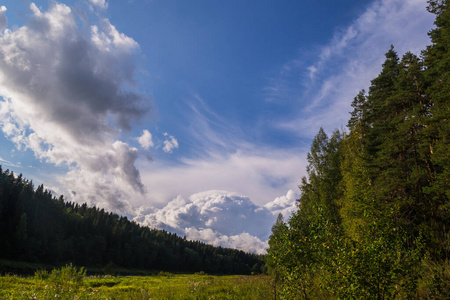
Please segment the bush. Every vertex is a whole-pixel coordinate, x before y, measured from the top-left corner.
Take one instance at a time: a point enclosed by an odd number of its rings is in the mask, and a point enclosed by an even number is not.
[[[78,288],[84,284],[84,280],[86,275],[86,271],[83,267],[78,270],[72,264],[68,264],[60,269],[53,269],[51,273],[48,277],[49,280],[52,284],[64,289],[65,288]],[[45,277],[45,272],[40,272],[42,273],[41,278],[43,274]]]
[[[174,274],[170,273],[171,272],[160,271],[158,274],[158,276],[167,277],[174,277]]]
[[[49,274],[48,271],[43,269],[38,269],[40,270],[36,270],[34,274],[37,279],[41,280],[45,280],[49,278]]]
[[[422,299],[446,299],[450,293],[450,261],[448,260],[437,262],[435,262],[429,259],[424,259],[422,263],[423,273],[419,281],[419,285],[418,292],[416,297]]]
[[[199,272],[194,273],[194,275],[201,275],[199,276],[209,275],[203,271],[201,271]]]

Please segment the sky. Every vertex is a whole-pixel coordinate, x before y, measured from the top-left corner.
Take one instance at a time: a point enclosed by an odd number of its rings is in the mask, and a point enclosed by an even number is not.
[[[143,225],[170,231],[194,240],[264,254],[272,224],[280,212],[286,219],[296,208],[301,178],[306,175],[306,155],[314,136],[322,126],[328,134],[336,129],[345,130],[353,98],[379,74],[386,53],[392,44],[400,56],[409,51],[418,55],[430,42],[427,32],[433,28],[434,16],[426,12],[426,0],[303,0],[256,1],[164,0],[59,0],[0,0],[0,165],[22,175],[37,185],[42,183],[56,195],[64,195],[66,200],[95,205],[126,216]]]

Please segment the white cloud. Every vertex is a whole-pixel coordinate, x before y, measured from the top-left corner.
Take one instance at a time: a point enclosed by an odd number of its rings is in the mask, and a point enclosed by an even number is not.
[[[275,200],[264,205],[264,207],[268,210],[273,214],[277,216],[281,213],[286,221],[292,214],[292,213],[298,209],[297,201],[300,197],[299,193],[293,190],[289,190],[286,195],[278,197]]]
[[[102,19],[100,24],[102,25],[100,29],[96,24],[91,27],[92,41],[99,49],[103,49],[103,51],[109,52],[114,51],[118,53],[128,53],[139,47],[138,43],[131,38],[122,33],[118,32],[114,25],[111,24],[108,19]]]
[[[154,144],[152,140],[152,135],[148,130],[144,130],[142,134],[138,139],[139,144],[140,144],[143,148],[148,150],[149,148],[154,146]]]
[[[185,233],[188,240],[196,240],[213,245],[214,246],[218,246],[237,249],[258,254],[266,254],[266,250],[268,247],[268,241],[263,241],[256,237],[244,232],[238,235],[229,236],[221,234],[209,228],[207,229],[201,229],[199,230],[193,227],[185,229]]]
[[[426,13],[424,1],[383,0],[374,2],[352,25],[337,32],[331,41],[318,52],[315,63],[306,65],[300,57],[285,64],[280,71],[278,78],[274,78],[267,90],[269,95],[268,100],[282,101],[286,98],[298,102],[303,102],[299,114],[290,119],[285,116],[276,126],[309,138],[315,135],[319,127],[323,126],[328,131],[346,124],[351,101],[361,88],[366,88],[380,70],[385,53],[393,43],[400,54],[410,50],[417,53],[429,43],[426,32],[432,27],[433,16]],[[240,130],[232,128],[234,135],[230,134],[229,123],[209,110],[202,100],[197,95],[198,105],[190,104],[193,113],[191,129],[199,145],[210,156],[206,158],[185,159],[182,165],[161,168],[157,164],[151,174],[147,172],[142,174],[143,180],[149,187],[151,199],[165,199],[177,196],[169,193],[175,185],[180,196],[171,204],[175,207],[186,207],[186,215],[196,216],[197,211],[192,203],[184,197],[200,191],[212,188],[236,191],[248,195],[266,213],[270,212],[274,218],[280,212],[287,218],[296,208],[296,199],[300,196],[294,191],[305,171],[304,153],[264,149],[257,151],[250,145],[245,143],[245,138],[237,139]],[[222,232],[217,226],[214,213],[200,224],[179,221],[179,209],[171,209],[157,218],[155,213],[153,222],[168,229],[175,230],[192,238],[220,245],[231,245],[230,238],[247,234],[265,244],[266,239],[252,232]],[[272,223],[268,222],[264,226],[269,233]],[[305,79],[304,84],[298,85],[298,77]],[[245,222],[244,218],[238,222],[235,215],[233,220],[238,224]],[[280,196],[280,190],[289,191],[285,196]],[[198,214],[196,220],[201,219]]]
[[[247,195],[259,205],[264,205],[280,195],[291,189],[296,189],[305,170],[305,162],[306,152],[300,148],[290,149],[276,149],[255,145],[247,141],[248,137],[233,123],[211,110],[199,96],[194,94],[193,98],[188,102],[187,119],[190,123],[183,135],[189,137],[188,143],[192,152],[191,156],[178,158],[177,162],[169,164],[162,161],[154,160],[151,165],[147,161],[138,161],[139,168],[142,172],[142,179],[148,191],[148,200],[156,205],[163,205],[178,195],[185,197],[203,191],[212,189],[233,191]]]
[[[169,133],[164,133],[164,135],[167,139],[163,142],[164,144],[163,151],[167,153],[171,153],[173,150],[179,147],[177,139],[175,139],[175,137],[168,134]]]
[[[89,33],[80,28],[72,10],[67,5],[55,3],[46,11],[41,11],[33,2],[29,7],[33,13],[25,26],[12,30],[6,29],[0,36],[0,100],[0,126],[5,135],[20,149],[31,149],[39,159],[59,165],[67,165],[70,171],[61,181],[70,184],[75,199],[91,199],[92,204],[105,203],[104,207],[114,210],[125,208],[129,205],[117,203],[117,199],[130,197],[135,193],[140,194],[144,191],[139,172],[135,166],[137,155],[136,149],[119,140],[122,129],[129,129],[132,121],[142,118],[149,111],[146,106],[147,99],[132,89],[135,70],[134,56],[139,47],[134,40],[117,31],[108,19],[99,19]]]
[[[351,109],[350,104],[353,99],[361,89],[367,89],[370,84],[370,80],[377,76],[381,69],[385,54],[393,43],[400,56],[408,51],[418,54],[430,43],[427,33],[433,26],[434,16],[426,12],[426,1],[422,0],[403,1],[399,0],[377,0],[372,3],[363,14],[359,17],[349,26],[337,32],[328,45],[324,46],[318,53],[315,63],[305,66],[301,57],[285,64],[279,76],[271,80],[268,97],[277,99],[285,97],[294,99],[301,106],[298,114],[288,120],[284,119],[278,121],[275,126],[292,132],[303,137],[312,138],[321,126],[328,132],[346,124],[349,117],[348,113]],[[298,86],[298,77],[302,78],[303,84]]]
[[[138,165],[141,170],[142,180],[147,189],[147,200],[157,204],[166,203],[178,195],[187,196],[206,190],[213,189],[235,191],[247,195],[258,205],[264,205],[290,189],[296,189],[301,178],[305,173],[306,164],[304,158],[306,154],[297,149],[288,151],[265,149],[261,148],[257,150],[239,151],[231,154],[217,155],[206,158],[202,157],[182,160],[182,164],[168,165],[158,161],[154,161],[151,166],[147,161],[139,161]]]
[[[4,6],[0,6],[0,34],[7,26],[7,19],[6,14],[7,8]]]
[[[0,165],[2,165],[3,167],[3,169],[5,169],[4,166],[13,167],[17,168],[21,168],[22,167],[20,162],[17,163],[17,164],[10,161],[6,160],[1,157],[0,158]]]
[[[151,209],[140,208],[134,220],[144,225],[154,228],[163,229],[183,235],[192,240],[199,240],[216,246],[229,247],[262,254],[266,248],[271,228],[280,209],[287,212],[295,201],[293,192],[289,191],[287,196],[280,197],[275,200],[276,204],[261,207],[253,203],[249,197],[234,193],[215,190],[192,195],[188,199],[178,196],[161,209]]]
[[[137,220],[151,227],[164,229],[183,230],[190,227],[201,228],[211,228],[223,234],[230,235],[235,235],[245,232],[263,238],[268,237],[267,226],[267,222],[271,223],[272,214],[268,211],[256,205],[247,197],[234,193],[222,191],[209,191],[192,195],[187,200],[180,196],[172,200],[164,207],[153,213],[145,215],[143,220],[137,216]]]
[[[104,0],[89,0],[90,3],[94,6],[98,8],[103,9],[103,10],[108,8],[108,3]]]

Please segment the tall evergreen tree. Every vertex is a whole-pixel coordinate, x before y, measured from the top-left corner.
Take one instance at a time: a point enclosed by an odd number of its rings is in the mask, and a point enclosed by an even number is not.
[[[450,149],[450,128],[449,124],[450,114],[449,102],[450,98],[450,13],[447,0],[429,1],[428,10],[436,15],[435,23],[436,27],[429,32],[432,43],[423,53],[425,68],[424,74],[427,85],[426,89],[427,101],[427,117],[424,123],[424,134],[422,146],[422,151],[429,159],[427,168],[430,174],[429,184],[423,189],[429,198],[429,216],[432,220],[433,226],[429,232],[437,246],[436,255],[448,259],[450,255],[450,205],[449,201],[450,195],[450,161],[449,157]],[[442,240],[446,241],[446,247],[442,247]]]
[[[450,250],[449,156],[450,78],[450,16],[447,0],[429,0],[429,11],[436,14],[436,28],[429,32],[433,43],[422,54],[422,59],[409,52],[399,59],[393,47],[388,51],[379,76],[372,80],[368,94],[360,92],[352,103],[353,110],[348,125],[349,131],[339,143],[328,140],[322,129],[314,139],[308,158],[307,177],[303,178],[300,186],[301,194],[299,209],[288,221],[280,262],[285,298],[327,298],[333,296],[340,298],[371,299],[399,298],[446,299],[450,293],[450,265],[448,261]]]
[[[350,119],[348,123],[349,133],[345,135],[343,142],[343,154],[341,167],[343,176],[342,185],[343,192],[342,196],[339,200],[340,208],[340,213],[342,217],[343,227],[347,235],[352,239],[356,241],[362,241],[363,238],[367,238],[368,225],[373,222],[376,217],[373,210],[374,200],[374,195],[371,180],[368,173],[366,148],[363,139],[370,128],[365,124],[367,113],[367,96],[363,89],[354,99],[352,103],[353,110]]]

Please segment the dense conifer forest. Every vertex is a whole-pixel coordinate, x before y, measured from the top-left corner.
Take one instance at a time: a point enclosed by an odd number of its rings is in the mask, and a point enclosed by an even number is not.
[[[115,268],[119,267],[138,270],[185,272],[197,272],[202,271],[213,274],[248,274],[259,271],[263,264],[261,257],[238,250],[216,247],[195,241],[189,241],[174,234],[142,226],[130,221],[125,217],[94,207],[89,207],[85,204],[81,205],[65,201],[63,196],[56,198],[41,185],[34,189],[33,183],[7,170],[3,171],[0,165],[0,259],[52,265],[71,263],[81,266],[104,268]]]
[[[400,59],[393,46],[388,52],[380,74],[372,82],[368,92],[363,90],[355,97],[347,130],[333,132],[329,137],[321,128],[314,139],[308,157],[307,176],[302,179],[300,186],[299,210],[285,222],[280,215],[272,229],[267,260],[271,272],[280,283],[280,295],[286,299],[346,298],[357,299],[447,299],[450,294],[450,212],[449,191],[450,169],[449,161],[450,151],[449,105],[450,95],[450,13],[447,0],[429,1],[428,10],[436,15],[435,26],[429,33],[432,44],[423,51],[420,57],[408,52]]]

